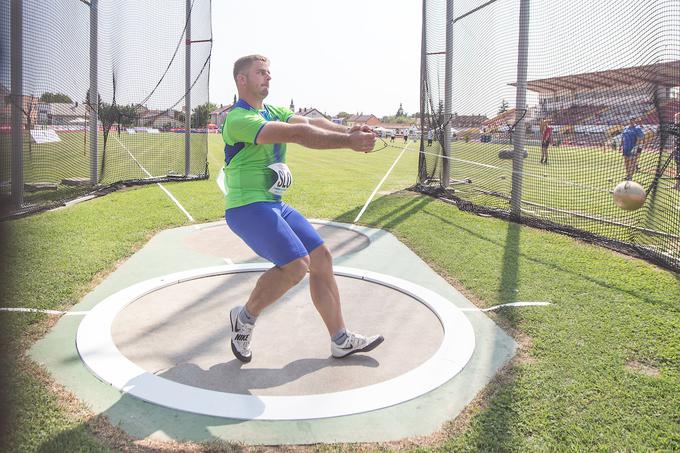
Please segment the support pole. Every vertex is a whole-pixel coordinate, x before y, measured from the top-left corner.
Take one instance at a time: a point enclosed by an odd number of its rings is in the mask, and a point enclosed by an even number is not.
[[[442,171],[440,183],[443,188],[447,188],[450,183],[450,168],[451,142],[451,130],[452,92],[453,40],[453,22],[454,18],[453,5],[453,0],[447,0],[446,15],[446,46],[445,69],[445,93],[444,116],[445,123],[444,132],[444,139],[442,145],[443,160],[442,165]]]
[[[90,143],[90,182],[94,187],[98,182],[98,102],[99,98],[98,93],[98,0],[90,0],[90,82],[89,95],[90,117],[90,129],[89,133]]]
[[[191,137],[191,58],[191,0],[186,0],[186,23],[185,70],[185,173],[185,177],[188,177],[190,173]]]
[[[426,0],[422,0],[422,20],[421,43],[420,81],[420,130],[421,132],[419,161],[418,162],[418,183],[421,183],[425,178],[426,171],[425,166],[424,142],[425,138],[425,118],[426,92],[425,88],[426,84],[425,79],[427,75],[426,66],[427,61],[426,36]]]
[[[521,216],[521,209],[523,174],[523,157],[526,141],[526,133],[525,120],[527,105],[526,99],[527,83],[528,42],[529,24],[529,0],[520,0],[517,78],[516,101],[515,108],[516,123],[513,133],[513,167],[511,198],[511,217],[516,220],[519,220]]]
[[[11,200],[14,208],[20,208],[23,204],[23,187],[24,183],[23,166],[23,58],[22,50],[23,42],[23,0],[12,0],[11,5],[11,97],[11,138],[12,142],[11,167]]]

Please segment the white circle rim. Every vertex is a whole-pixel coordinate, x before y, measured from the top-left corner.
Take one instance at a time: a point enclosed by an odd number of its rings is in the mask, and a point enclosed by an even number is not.
[[[444,384],[460,372],[472,356],[475,344],[474,330],[467,317],[451,302],[431,290],[399,278],[354,268],[334,266],[334,274],[380,284],[407,294],[428,307],[438,318],[444,330],[444,337],[438,350],[426,361],[419,366],[401,375],[383,382],[355,389],[321,394],[285,396],[263,396],[229,393],[203,389],[165,379],[148,372],[132,362],[117,349],[111,333],[113,322],[118,313],[135,300],[159,289],[191,280],[227,274],[247,272],[262,272],[271,268],[272,264],[254,263],[210,267],[175,273],[135,284],[106,298],[92,309],[81,321],[76,336],[76,347],[86,367],[98,378],[123,392],[145,401],[169,408],[203,415],[246,420],[296,420],[334,417],[370,411],[395,405],[418,397]]]

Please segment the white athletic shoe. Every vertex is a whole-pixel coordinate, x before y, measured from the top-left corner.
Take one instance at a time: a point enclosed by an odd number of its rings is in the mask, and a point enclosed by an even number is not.
[[[250,349],[250,344],[252,337],[253,324],[242,323],[238,321],[238,316],[243,307],[237,306],[230,311],[231,335],[231,349],[236,358],[242,362],[250,362],[252,358],[252,353]]]
[[[341,345],[336,344],[335,342],[331,341],[331,352],[333,357],[338,358],[342,358],[355,353],[371,351],[383,342],[384,338],[380,335],[376,335],[368,337],[352,332],[346,331],[347,338],[345,340]]]

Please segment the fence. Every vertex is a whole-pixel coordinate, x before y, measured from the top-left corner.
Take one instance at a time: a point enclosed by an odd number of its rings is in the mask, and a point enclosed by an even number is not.
[[[3,216],[18,215],[44,209],[93,191],[109,190],[123,183],[142,183],[173,179],[207,178],[207,126],[211,105],[208,101],[208,84],[211,44],[210,0],[57,0],[46,2],[12,0],[1,4],[0,35],[0,91],[0,195]]]
[[[582,237],[656,262],[680,270],[680,139],[673,115],[680,111],[680,3],[672,0],[620,0],[605,2],[530,0],[424,0],[421,104],[424,115],[418,182],[419,190],[456,201],[459,206]],[[628,211],[616,206],[611,193],[618,184],[629,179],[642,185],[648,198],[640,209]]]

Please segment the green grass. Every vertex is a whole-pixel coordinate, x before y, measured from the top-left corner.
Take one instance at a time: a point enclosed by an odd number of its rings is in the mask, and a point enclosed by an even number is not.
[[[567,237],[461,211],[451,205],[410,192],[393,192],[415,183],[417,154],[406,152],[360,222],[391,231],[446,278],[457,281],[463,290],[484,306],[521,300],[551,301],[552,305],[544,308],[506,309],[492,315],[526,344],[519,359],[500,380],[490,385],[479,409],[474,410],[466,427],[434,447],[441,450],[679,450],[680,446],[680,276],[639,260],[631,259]],[[4,287],[3,306],[63,309],[72,305],[88,292],[94,279],[111,271],[119,260],[131,255],[157,231],[189,222],[156,185],[121,191],[65,209],[1,224],[12,247],[5,248],[1,272],[10,282]],[[46,324],[46,315],[2,312],[0,340],[7,350],[0,367],[5,388],[4,407],[12,408],[0,451],[105,451],[111,444],[91,434],[93,423],[65,408],[62,400],[46,387],[37,370],[23,354]],[[392,148],[370,155],[345,151],[312,151],[291,145],[288,159],[296,180],[286,200],[308,216],[351,222],[400,151]],[[223,157],[219,136],[210,140],[210,180],[165,185],[198,221],[219,219],[223,214],[223,200],[215,182]]]
[[[678,235],[678,216],[680,212],[680,191],[671,188],[672,182],[661,180],[657,191],[652,194],[641,209],[634,211],[624,211],[615,205],[610,192],[625,176],[622,156],[619,151],[614,152],[609,149],[582,147],[551,147],[549,153],[550,165],[540,165],[540,147],[527,146],[529,157],[524,159],[522,197],[524,214],[574,227],[611,238],[646,246],[663,251],[680,260],[680,241],[656,235],[651,235],[610,223],[602,222],[587,217]],[[469,178],[473,184],[457,185],[458,196],[480,205],[492,206],[509,210],[512,178],[512,161],[497,159],[498,151],[512,147],[508,145],[455,141],[452,145],[451,178],[459,180]],[[643,152],[638,161],[641,170],[635,174],[634,180],[647,189],[651,186],[659,159],[659,153]],[[440,149],[436,146],[426,148],[426,152],[438,153]],[[669,158],[667,152],[662,156],[662,162]],[[427,156],[434,166],[435,156]],[[490,195],[490,191],[503,196]],[[581,214],[580,218],[569,213]]]
[[[108,135],[106,152],[103,145],[103,133],[98,134],[98,166],[99,182],[105,186],[122,180],[131,180],[185,173],[184,150],[184,135],[176,133],[160,133],[156,134],[140,133],[132,135],[124,132],[119,134],[113,129]],[[58,183],[58,189],[25,194],[25,203],[36,204],[62,199],[73,198],[92,189],[66,186],[61,183],[64,178],[90,178],[90,144],[83,132],[60,132],[60,142],[41,144],[30,143],[25,137],[24,156],[24,183]],[[192,135],[192,158],[190,165],[190,174],[203,174],[205,159],[202,151],[207,138],[201,134]],[[7,140],[0,140],[0,162],[9,162],[10,144]],[[10,181],[9,166],[0,166],[0,181]]]

